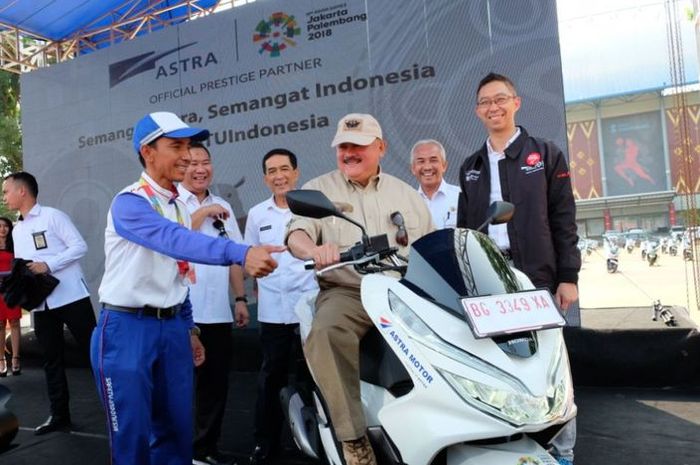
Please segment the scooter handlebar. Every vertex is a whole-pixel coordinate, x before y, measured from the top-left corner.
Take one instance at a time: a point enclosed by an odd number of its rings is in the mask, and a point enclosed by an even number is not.
[[[361,273],[367,272],[388,271],[393,268],[382,267],[379,263],[383,259],[393,257],[398,250],[394,247],[390,247],[386,235],[382,234],[370,238],[357,243],[347,250],[340,253],[340,258],[339,262],[316,271],[316,275],[319,276],[334,269],[351,265],[357,267],[359,266],[363,271],[357,270]],[[306,270],[314,269],[316,265],[314,259],[309,259],[304,262],[304,266]],[[369,268],[370,264],[377,264],[379,268]],[[398,266],[393,259],[392,261],[394,269]],[[397,258],[396,262],[401,259]],[[405,269],[405,265],[401,266]]]
[[[351,250],[349,250],[340,253],[340,259],[339,263],[345,263],[353,260],[353,255]],[[308,259],[304,261],[304,269],[309,270],[314,269],[316,265],[314,259]]]

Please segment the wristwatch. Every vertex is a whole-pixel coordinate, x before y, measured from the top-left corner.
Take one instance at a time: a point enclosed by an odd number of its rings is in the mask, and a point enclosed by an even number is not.
[[[196,325],[192,327],[189,330],[191,336],[198,336],[198,338],[201,334],[201,329],[197,326]]]
[[[248,301],[248,300],[246,296],[239,296],[235,298],[235,302],[245,302],[247,305]]]

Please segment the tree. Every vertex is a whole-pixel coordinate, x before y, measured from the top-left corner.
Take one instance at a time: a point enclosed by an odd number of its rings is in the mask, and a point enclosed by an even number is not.
[[[15,74],[4,71],[0,71],[0,176],[4,176],[12,172],[18,171],[22,169],[22,150],[20,121],[19,90],[19,76]],[[0,215],[7,216],[8,213],[4,204],[0,204]]]

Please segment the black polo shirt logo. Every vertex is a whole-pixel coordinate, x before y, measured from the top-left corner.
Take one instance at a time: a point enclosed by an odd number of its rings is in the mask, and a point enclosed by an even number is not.
[[[541,154],[537,152],[532,152],[525,157],[525,166],[520,167],[521,171],[528,175],[544,169],[544,164]]]
[[[470,170],[465,173],[465,181],[468,182],[477,182],[480,176],[480,171],[478,170]]]

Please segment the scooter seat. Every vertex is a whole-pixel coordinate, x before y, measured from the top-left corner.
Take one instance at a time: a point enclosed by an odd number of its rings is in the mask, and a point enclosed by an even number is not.
[[[314,290],[305,292],[300,297],[295,306],[294,311],[300,323],[300,334],[302,342],[305,342],[310,331],[315,313],[315,302],[319,291],[316,289]]]

